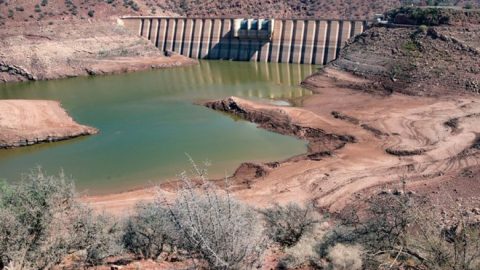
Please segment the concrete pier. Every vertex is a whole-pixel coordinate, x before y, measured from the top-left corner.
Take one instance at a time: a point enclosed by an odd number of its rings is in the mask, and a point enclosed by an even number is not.
[[[325,64],[337,58],[340,51],[349,39],[363,32],[368,26],[368,21],[340,20],[308,20],[303,19],[281,20],[275,20],[271,25],[271,36],[267,38],[260,38],[254,34],[249,33],[247,38],[235,36],[234,32],[235,18],[198,18],[136,17],[125,17],[120,20],[124,27],[149,40],[162,51],[172,51],[192,58],[249,61],[274,62],[313,64]],[[259,31],[265,33],[260,20],[252,27],[258,27]],[[249,19],[249,28],[251,23]]]

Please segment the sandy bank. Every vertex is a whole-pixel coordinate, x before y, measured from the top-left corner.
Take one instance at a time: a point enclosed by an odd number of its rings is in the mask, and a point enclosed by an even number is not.
[[[7,148],[31,145],[33,144],[58,141],[98,133],[97,129],[79,124],[74,121],[61,106],[59,102],[42,100],[0,100],[0,148]]]

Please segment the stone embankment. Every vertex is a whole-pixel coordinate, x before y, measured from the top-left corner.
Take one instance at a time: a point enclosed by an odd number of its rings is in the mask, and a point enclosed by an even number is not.
[[[65,140],[82,136],[95,134],[99,131],[94,128],[78,124],[73,120],[61,106],[59,102],[54,101],[36,100],[0,100],[0,149],[26,146],[40,143],[44,143]]]
[[[32,74],[28,71],[21,67],[15,65],[11,65],[0,61],[0,72],[4,72],[7,73],[12,76],[19,76],[24,78],[27,80],[36,80],[37,78]]]

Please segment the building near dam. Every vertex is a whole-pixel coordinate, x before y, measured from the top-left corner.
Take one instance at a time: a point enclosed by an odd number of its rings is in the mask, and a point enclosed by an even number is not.
[[[368,21],[342,20],[285,19],[253,19],[231,18],[193,18],[171,17],[123,17],[120,21],[126,28],[149,40],[162,51],[171,51],[189,57],[197,59],[218,59],[242,61],[255,61],[312,64],[325,64],[335,59],[341,49],[351,37],[361,33],[368,27]]]

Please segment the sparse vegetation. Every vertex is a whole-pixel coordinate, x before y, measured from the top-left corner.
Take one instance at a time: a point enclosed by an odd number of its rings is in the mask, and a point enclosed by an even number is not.
[[[72,263],[77,267],[100,265],[109,257],[127,252],[135,254],[137,258],[158,260],[162,254],[178,254],[195,265],[212,269],[241,269],[254,267],[258,264],[267,245],[264,233],[275,242],[284,247],[285,257],[280,259],[277,269],[305,266],[318,267],[322,269],[388,269],[394,266],[400,269],[407,265],[419,269],[448,269],[471,270],[480,268],[480,228],[461,211],[446,221],[438,219],[435,209],[426,209],[422,200],[403,190],[376,195],[371,198],[365,211],[354,208],[342,212],[332,230],[319,229],[319,220],[312,206],[303,207],[292,203],[284,206],[276,205],[260,211],[265,221],[263,230],[258,212],[237,201],[225,190],[220,189],[207,180],[205,171],[194,165],[195,181],[184,172],[175,200],[167,200],[160,189],[154,202],[137,204],[133,215],[126,219],[123,226],[105,214],[97,215],[92,210],[76,201],[73,183],[62,174],[49,176],[39,169],[31,172],[18,185],[2,184],[0,190],[0,269],[50,269],[61,262],[69,255],[75,255]]]
[[[473,9],[474,8],[473,4],[469,2],[470,3],[465,4],[464,8],[467,9]]]
[[[232,198],[229,193],[218,189],[205,179],[205,172],[194,165],[196,176],[202,181],[198,185],[186,174],[182,174],[182,184],[177,194],[177,199],[169,204],[160,191],[155,202],[137,205],[135,214],[127,220],[123,241],[126,249],[136,254],[142,258],[156,259],[164,252],[176,249],[185,254],[194,261],[206,262],[211,269],[238,269],[252,266],[260,259],[265,247],[259,218],[257,212]]]
[[[325,258],[338,266],[340,260],[335,263],[332,258],[342,252],[333,251],[339,245],[356,245],[356,251],[345,252],[344,254],[355,255],[348,260],[353,265],[358,265],[358,261],[354,258],[360,256],[366,269],[388,269],[394,266],[401,268],[407,265],[417,267],[426,267],[426,269],[454,269],[471,270],[480,268],[480,228],[469,220],[461,211],[457,211],[454,219],[449,222],[442,221],[434,208],[430,209],[423,202],[415,199],[410,195],[402,191],[398,191],[391,194],[377,195],[369,201],[366,217],[361,218],[355,213],[349,212],[342,217],[340,223],[331,231],[320,242],[316,249],[320,258]]]
[[[175,225],[171,219],[171,214],[168,209],[157,203],[141,203],[136,206],[134,214],[128,218],[124,229],[123,242],[126,249],[140,257],[146,259],[157,259],[167,247],[173,248],[174,244],[173,242],[177,237]]]
[[[450,15],[444,10],[436,8],[428,8],[406,7],[401,7],[401,8],[390,11],[387,14],[391,21],[401,24],[419,25],[434,26],[449,24],[450,20]]]
[[[292,247],[298,243],[303,235],[311,233],[314,227],[319,221],[312,206],[310,205],[302,207],[295,203],[290,203],[285,206],[281,206],[277,204],[270,208],[261,211],[264,217],[266,224],[266,233],[270,239],[284,247]]]
[[[160,192],[158,200],[163,201],[170,211],[172,220],[176,225],[179,236],[177,240],[178,248],[187,251],[191,258],[198,258],[207,262],[210,269],[240,269],[249,268],[259,261],[265,248],[265,244],[258,215],[254,210],[231,197],[227,188],[226,192],[219,189],[207,180],[205,170],[198,167],[194,163],[194,176],[201,182],[197,188],[188,174],[182,174],[182,185],[177,192],[177,198],[173,204],[167,204]]]
[[[55,176],[49,176],[39,169],[33,171],[25,176],[21,183],[15,185],[3,184],[0,189],[0,212],[2,217],[0,221],[0,269],[49,269],[63,260],[66,255],[83,251],[84,255],[79,257],[80,263],[95,264],[101,263],[103,259],[118,251],[115,247],[117,242],[115,237],[116,229],[115,223],[105,216],[96,216],[87,207],[76,202],[73,183],[62,174]]]

